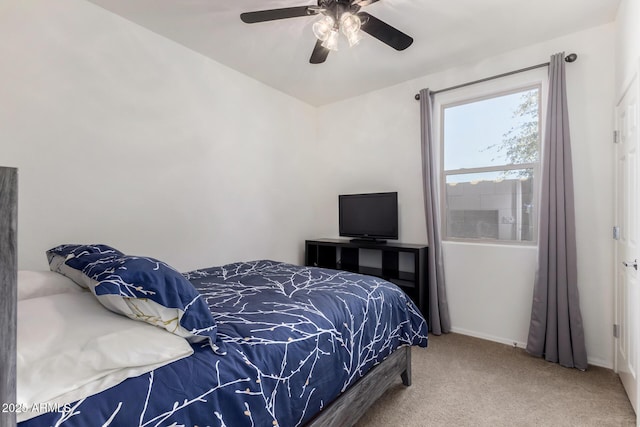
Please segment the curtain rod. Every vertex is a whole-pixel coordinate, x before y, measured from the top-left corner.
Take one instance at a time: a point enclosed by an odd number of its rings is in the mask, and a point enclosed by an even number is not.
[[[431,92],[433,95],[444,92],[468,86],[500,78],[519,73],[528,71],[539,68],[545,67],[550,65],[550,62],[544,63],[516,70],[469,82],[453,86]],[[577,61],[577,54],[571,53],[564,58],[566,62],[570,63]],[[420,95],[419,93],[415,95],[415,100],[420,100]]]

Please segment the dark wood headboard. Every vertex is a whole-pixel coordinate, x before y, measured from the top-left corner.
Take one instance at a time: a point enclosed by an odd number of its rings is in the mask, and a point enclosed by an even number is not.
[[[12,168],[0,167],[0,344],[0,399],[0,403],[16,403],[16,352],[17,272],[17,169]],[[15,413],[11,411],[5,412],[0,410],[0,427],[15,426],[16,422]]]

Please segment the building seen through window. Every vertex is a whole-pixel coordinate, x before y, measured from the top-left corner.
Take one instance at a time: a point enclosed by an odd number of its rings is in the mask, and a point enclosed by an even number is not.
[[[444,106],[442,112],[444,234],[444,239],[465,239],[509,241],[536,241],[537,212],[535,204],[540,144],[540,87],[530,87],[506,94]]]

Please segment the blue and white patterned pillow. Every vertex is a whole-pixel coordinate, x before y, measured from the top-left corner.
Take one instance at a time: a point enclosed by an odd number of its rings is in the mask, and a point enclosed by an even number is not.
[[[87,264],[125,255],[122,252],[109,246],[101,244],[91,245],[71,245],[67,244],[58,246],[46,252],[51,271],[57,272],[69,278],[83,288],[88,289],[91,281],[82,273],[83,266]]]
[[[200,294],[184,276],[164,262],[152,258],[126,255],[117,250],[105,245],[62,245],[47,251],[50,269],[65,275],[80,285],[90,289],[102,305],[114,312],[161,327],[192,342],[207,341],[217,353],[224,353],[216,344],[216,324],[210,311]]]

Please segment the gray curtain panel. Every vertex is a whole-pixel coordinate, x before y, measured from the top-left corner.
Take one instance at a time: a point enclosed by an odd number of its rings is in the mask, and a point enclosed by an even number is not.
[[[422,89],[420,94],[421,139],[422,155],[423,185],[428,242],[429,246],[427,267],[429,281],[428,298],[428,319],[429,330],[436,335],[450,332],[451,327],[446,293],[440,229],[439,194],[436,161],[433,146],[435,142],[433,138],[433,113],[432,96],[429,89]]]
[[[545,134],[542,149],[542,168],[539,230],[538,235],[538,266],[535,279],[531,318],[526,350],[531,354],[566,367],[573,367],[583,370],[587,368],[587,358],[577,283],[577,261],[573,181],[566,90],[564,52],[551,56],[549,68],[549,92]]]

